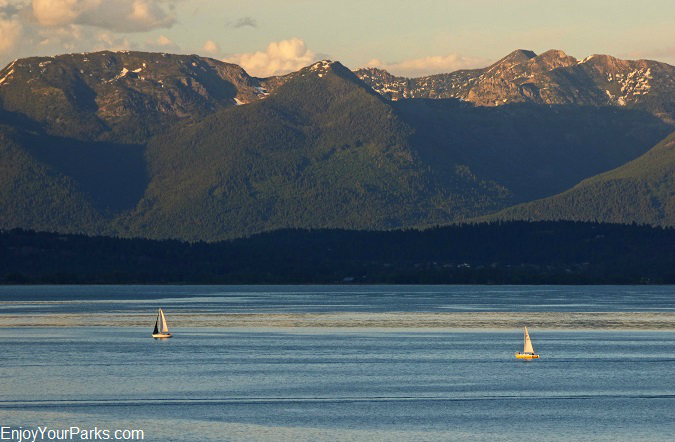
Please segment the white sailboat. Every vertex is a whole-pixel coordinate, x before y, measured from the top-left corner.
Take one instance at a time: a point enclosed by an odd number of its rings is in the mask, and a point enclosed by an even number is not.
[[[172,333],[168,329],[165,317],[163,312],[161,308],[159,309],[157,317],[152,335],[152,337],[157,339],[166,338],[172,338]]]
[[[523,359],[527,360],[532,359],[538,359],[539,355],[535,354],[530,337],[528,332],[527,327],[524,327],[524,348],[523,352],[517,352],[514,356],[518,359]]]

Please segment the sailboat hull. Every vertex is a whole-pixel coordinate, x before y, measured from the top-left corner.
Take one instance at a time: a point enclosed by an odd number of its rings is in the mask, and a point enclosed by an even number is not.
[[[539,355],[533,354],[528,354],[516,353],[515,356],[518,359],[522,359],[526,360],[537,359],[539,358]]]
[[[172,333],[154,333],[153,332],[152,337],[156,339],[161,339],[170,338],[172,337]]]

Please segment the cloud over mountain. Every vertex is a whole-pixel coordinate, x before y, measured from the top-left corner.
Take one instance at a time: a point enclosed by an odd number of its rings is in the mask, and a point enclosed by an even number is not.
[[[11,57],[17,57],[27,53],[31,55],[86,51],[109,49],[113,50],[143,48],[150,50],[178,52],[180,48],[163,36],[147,38],[145,44],[127,35],[131,33],[139,34],[162,28],[171,28],[176,21],[175,4],[177,0],[0,0],[0,55],[4,64]]]
[[[401,62],[387,63],[377,59],[373,59],[368,63],[367,67],[384,69],[397,75],[401,75],[411,77],[415,77],[459,70],[460,69],[469,69],[486,65],[486,60],[481,58],[465,56],[453,53],[453,54],[434,56],[405,60]]]
[[[6,19],[0,18],[0,53],[6,51],[14,46],[20,36],[22,32],[22,26],[17,20],[13,19]]]
[[[22,33],[23,27],[16,16],[20,9],[17,5],[6,0],[0,0],[0,53],[4,52],[13,47]]]
[[[250,74],[255,76],[264,77],[285,74],[297,70],[314,62],[320,58],[319,55],[309,49],[304,41],[298,38],[292,38],[292,39],[269,43],[265,51],[260,51],[249,53],[234,54],[226,58],[225,61],[237,64],[241,66]]]
[[[204,44],[202,48],[203,51],[209,55],[216,55],[220,53],[221,51],[220,47],[217,43],[212,40],[207,40]]]
[[[63,26],[71,24],[88,25],[118,32],[142,32],[158,28],[169,28],[175,23],[175,16],[166,10],[166,1],[157,0],[32,0],[32,12],[38,24],[42,26]]]
[[[145,41],[144,46],[145,49],[155,52],[173,52],[177,53],[181,51],[180,46],[175,43],[170,39],[164,35],[160,35],[159,37],[155,38],[150,38]]]

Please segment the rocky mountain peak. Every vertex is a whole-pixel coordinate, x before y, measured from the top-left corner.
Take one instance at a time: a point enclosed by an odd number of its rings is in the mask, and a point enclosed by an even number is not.
[[[339,62],[328,60],[321,60],[297,71],[275,79],[274,80],[276,85],[279,86],[291,80],[301,78],[312,79],[326,79],[335,76],[339,77],[351,82],[357,82],[362,85],[364,85],[359,78],[349,69]],[[267,80],[262,80],[266,82]]]
[[[321,60],[308,67],[309,71],[315,73],[319,76],[322,76],[332,72],[339,75],[346,75],[350,77],[354,76],[353,72],[341,63],[337,61],[325,60]]]
[[[541,58],[542,59],[565,59],[571,57],[564,52],[565,51],[555,49],[551,49],[537,56]]]
[[[538,66],[541,70],[550,70],[562,67],[566,67],[576,65],[578,62],[577,58],[567,55],[564,51],[552,49],[545,52],[532,59],[530,63],[534,66]]]
[[[527,61],[537,56],[537,54],[530,50],[519,49],[512,52],[505,57],[496,62],[493,66],[496,65],[502,65],[500,66],[519,64]]]
[[[355,72],[358,76],[384,97],[394,100],[406,98],[453,98],[471,102],[481,106],[499,106],[516,102],[530,102],[544,104],[566,104],[604,106],[610,105],[635,107],[655,114],[667,121],[675,121],[675,67],[662,63],[644,60],[631,61],[618,59],[605,55],[594,55],[580,61],[560,50],[553,49],[538,55],[528,50],[517,50],[484,69],[465,70],[417,78],[396,77],[383,70],[373,69],[362,69]]]

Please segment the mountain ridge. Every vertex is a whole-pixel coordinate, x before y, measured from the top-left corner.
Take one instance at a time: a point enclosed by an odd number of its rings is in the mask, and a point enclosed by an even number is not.
[[[25,117],[50,134],[88,140],[142,143],[168,127],[197,120],[220,109],[254,102],[267,97],[283,84],[296,76],[298,72],[267,78],[252,77],[240,66],[206,57],[131,51],[103,51],[45,57],[31,57],[15,60],[0,71],[0,103],[5,116],[0,115],[0,122]],[[415,78],[397,77],[381,69],[358,69],[352,72],[381,96],[395,100],[407,98],[460,99],[481,106],[497,106],[515,102],[628,107],[647,111],[670,123],[675,123],[675,67],[660,62],[645,60],[626,61],[605,55],[592,55],[580,61],[558,50],[550,50],[540,55],[519,48],[486,68],[463,70]],[[333,63],[324,59],[305,68]]]
[[[461,71],[441,75],[440,79],[474,78],[465,91],[484,97],[476,101],[443,97],[391,100],[338,61],[323,60],[281,77],[257,78],[249,76],[241,67],[198,56],[132,52],[75,54],[18,60],[0,71],[0,169],[6,174],[0,181],[0,228],[18,227],[69,233],[214,241],[283,228],[322,228],[377,229],[421,228],[467,220],[495,213],[514,205],[556,195],[593,176],[614,169],[641,156],[675,128],[662,106],[673,93],[673,81],[661,79],[665,71],[652,70],[649,82],[641,82],[644,75],[617,76],[631,64],[609,57],[592,57],[581,62],[555,50],[538,55],[519,49],[481,71]],[[594,85],[602,78],[622,79],[620,90],[638,92],[639,103],[592,105],[594,98],[575,85]],[[553,96],[585,98],[571,103],[544,103],[535,83],[519,83],[527,73],[551,82]],[[492,106],[493,98],[513,94],[523,98],[530,89],[537,95]]]
[[[178,122],[202,117],[216,110],[255,100],[267,93],[265,81],[248,75],[240,66],[194,55],[181,55],[127,51],[102,51],[91,53],[67,54],[50,57],[32,57],[16,60],[0,71],[0,102],[4,111],[22,114],[37,122],[50,134],[88,140],[123,140],[133,143],[143,142],[162,129]]]
[[[622,60],[606,55],[592,55],[582,60],[569,56],[562,51],[553,49],[538,55],[531,51],[517,50],[489,66],[483,68],[463,70],[414,78],[395,76],[382,69],[362,68],[355,71],[359,77],[385,97],[394,100],[410,98],[430,98],[434,99],[453,98],[471,102],[481,106],[496,106],[516,102],[533,102],[543,104],[568,104],[629,107],[648,111],[671,123],[675,120],[675,68],[669,64],[650,60]]]

